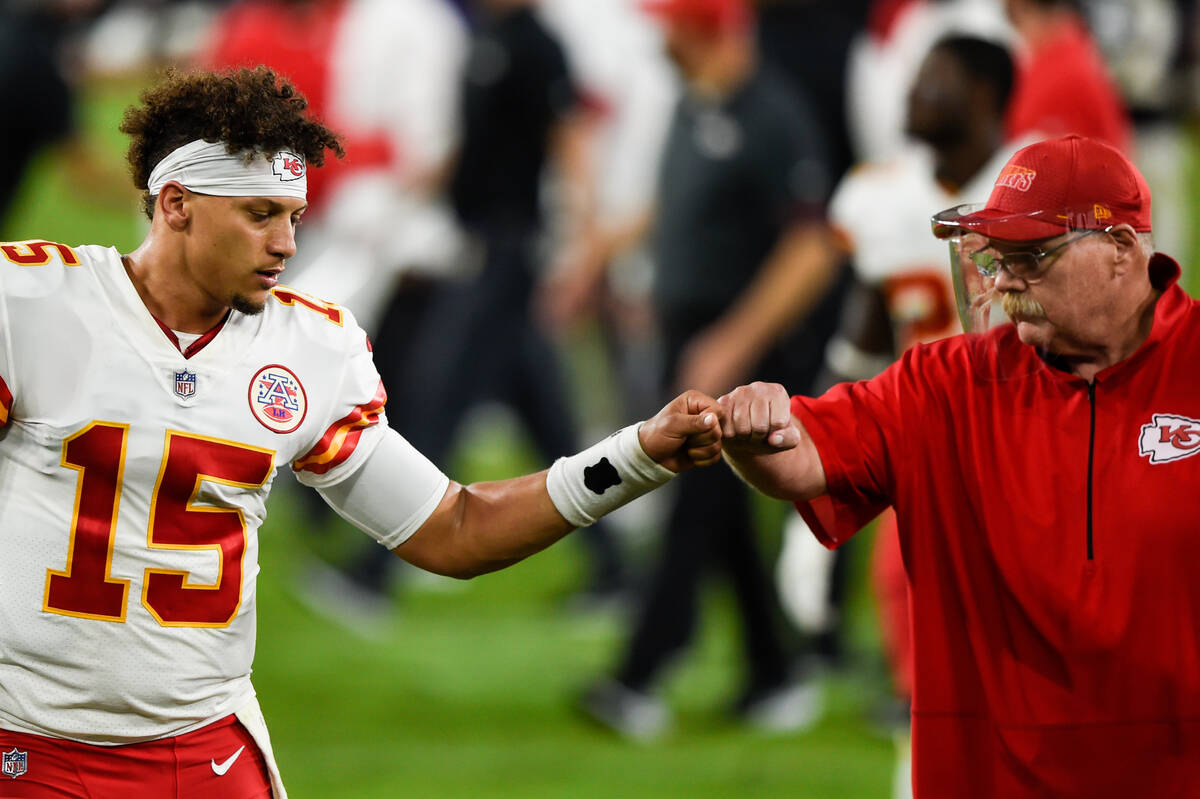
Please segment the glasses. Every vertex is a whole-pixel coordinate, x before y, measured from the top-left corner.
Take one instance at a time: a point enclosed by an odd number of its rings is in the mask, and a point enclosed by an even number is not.
[[[1067,246],[1089,235],[1097,233],[1108,233],[1113,227],[1109,226],[1104,228],[1089,229],[1067,239],[1047,250],[1039,249],[1005,253],[1000,253],[990,247],[980,249],[969,256],[979,272],[986,277],[995,278],[1002,267],[1014,277],[1030,282],[1040,280],[1051,264],[1047,259]]]

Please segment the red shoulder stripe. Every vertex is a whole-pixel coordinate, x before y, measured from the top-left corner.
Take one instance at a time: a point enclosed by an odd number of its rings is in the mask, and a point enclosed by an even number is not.
[[[293,463],[293,471],[305,470],[315,474],[322,474],[342,463],[353,453],[363,430],[378,423],[386,402],[387,396],[381,380],[376,393],[368,403],[357,406],[346,416],[332,424],[313,448]]]

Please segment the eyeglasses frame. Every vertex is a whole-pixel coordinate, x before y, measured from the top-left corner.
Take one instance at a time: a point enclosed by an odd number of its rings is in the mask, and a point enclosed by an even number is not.
[[[996,278],[1001,268],[1008,272],[1010,276],[1030,284],[1036,283],[1042,280],[1052,264],[1042,267],[1043,260],[1062,250],[1069,245],[1095,233],[1109,233],[1115,226],[1110,225],[1103,228],[1092,228],[1078,233],[1047,250],[1036,250],[1016,251],[997,256],[989,254],[993,264],[986,265],[980,264],[975,257],[984,251],[980,250],[968,256],[979,272],[987,278]],[[1031,256],[1037,268],[1033,275],[1022,275],[1013,271],[1006,261],[1013,256]]]

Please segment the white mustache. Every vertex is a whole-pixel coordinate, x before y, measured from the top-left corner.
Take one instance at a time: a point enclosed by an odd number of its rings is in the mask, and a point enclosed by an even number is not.
[[[1007,316],[1012,319],[1022,318],[1027,319],[1042,319],[1046,317],[1046,313],[1040,303],[1024,294],[1016,293],[1004,293],[1001,299],[1002,309]]]

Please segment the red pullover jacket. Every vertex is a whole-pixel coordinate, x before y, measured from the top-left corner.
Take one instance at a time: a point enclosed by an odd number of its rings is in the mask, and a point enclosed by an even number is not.
[[[1130,358],[1099,373],[1092,384],[1052,367],[1019,340],[1011,324],[981,337],[961,336],[914,348],[875,380],[837,386],[818,399],[793,397],[792,410],[814,439],[827,474],[829,494],[797,507],[826,546],[839,545],[890,503],[896,508],[911,591],[915,679],[912,711],[915,796],[1014,799],[1029,797],[1200,797],[1200,306],[1176,285],[1180,268],[1166,256],[1155,255],[1150,270],[1162,287],[1150,336]]]

